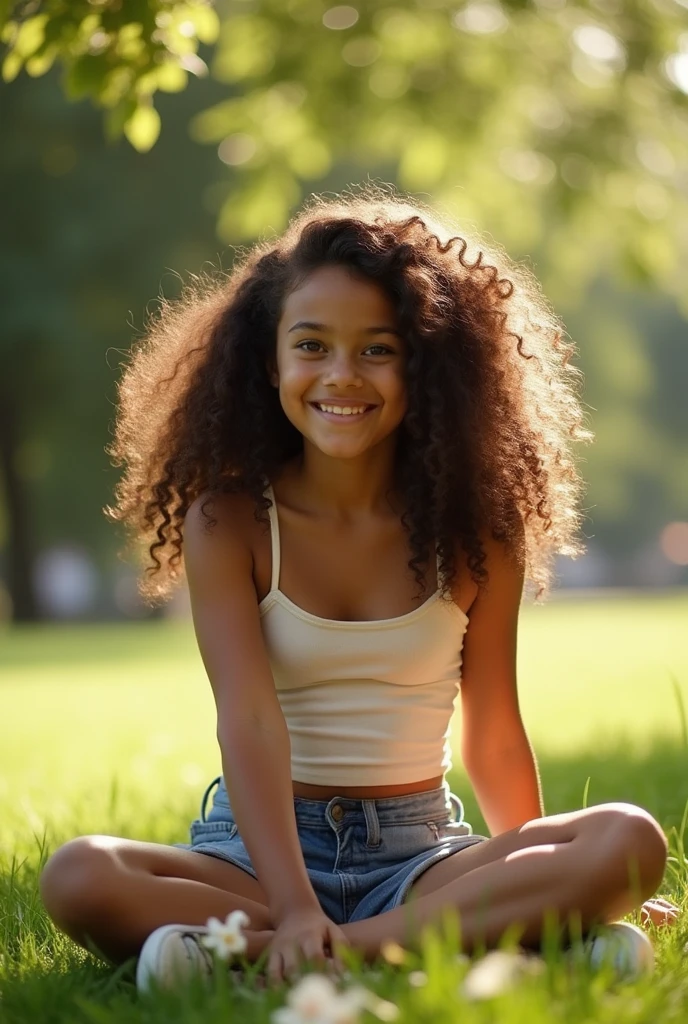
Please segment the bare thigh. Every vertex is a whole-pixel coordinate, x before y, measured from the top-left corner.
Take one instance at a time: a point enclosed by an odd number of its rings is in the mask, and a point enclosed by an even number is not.
[[[259,882],[248,873],[224,860],[210,855],[149,842],[101,836],[91,838],[112,846],[112,852],[125,868],[147,872],[155,876],[182,878],[203,883],[246,898],[267,908],[268,901]]]
[[[601,857],[611,846],[628,850],[629,861],[647,862],[651,870],[660,864],[660,878],[666,854],[666,840],[659,826],[648,812],[633,805],[621,803],[609,803],[586,809],[539,818],[447,857],[425,871],[411,889],[416,897],[426,895],[439,889],[477,868],[499,861],[509,862],[537,847],[539,852],[546,852],[562,844],[577,843],[582,849],[599,851]],[[629,870],[631,874],[635,871],[632,863]]]
[[[91,835],[73,839],[58,849],[47,862],[40,878],[41,894],[48,913],[61,928],[78,941],[84,932],[106,936],[115,931],[125,937],[121,944],[126,947],[129,935],[133,944],[161,924],[182,921],[189,924],[205,922],[209,916],[222,916],[234,909],[241,909],[248,913],[253,929],[260,930],[270,927],[267,900],[259,883],[240,868],[214,857],[160,844],[102,835]],[[100,948],[108,949],[104,941]]]

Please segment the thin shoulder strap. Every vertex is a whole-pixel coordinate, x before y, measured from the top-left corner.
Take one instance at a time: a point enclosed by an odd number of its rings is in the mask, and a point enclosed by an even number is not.
[[[275,592],[279,587],[280,561],[280,546],[279,523],[276,502],[274,492],[271,484],[267,485],[266,493],[272,503],[269,510],[271,533],[272,571],[270,589]]]

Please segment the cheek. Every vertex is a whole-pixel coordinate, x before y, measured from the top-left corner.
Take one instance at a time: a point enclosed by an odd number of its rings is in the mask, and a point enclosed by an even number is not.
[[[280,389],[285,399],[298,399],[303,391],[307,389],[311,386],[314,375],[308,364],[287,364],[280,369]]]
[[[406,405],[407,397],[407,387],[404,372],[401,370],[394,374],[393,379],[390,384],[390,390],[396,397],[398,401]]]

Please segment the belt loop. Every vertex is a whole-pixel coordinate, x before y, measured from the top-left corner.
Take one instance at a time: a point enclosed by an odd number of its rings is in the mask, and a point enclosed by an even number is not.
[[[214,787],[219,785],[223,777],[220,775],[209,784],[205,791],[201,805],[201,819],[204,823],[206,820],[206,807],[209,795]]]
[[[451,793],[449,795],[450,801],[453,806],[455,814],[454,822],[463,823],[465,810],[461,800],[455,794]]]
[[[379,846],[381,841],[380,827],[375,800],[367,799],[363,799],[362,804],[366,822],[367,831],[366,844],[368,848],[374,848]]]

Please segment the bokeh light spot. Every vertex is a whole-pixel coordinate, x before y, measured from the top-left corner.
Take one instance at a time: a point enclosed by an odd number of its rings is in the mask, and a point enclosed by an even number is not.
[[[673,84],[684,93],[688,94],[688,53],[679,53],[668,56],[664,63],[664,70],[666,75]]]
[[[676,162],[672,153],[664,143],[655,139],[640,139],[636,145],[636,153],[639,160],[648,171],[659,176],[670,177],[676,171]]]
[[[592,24],[580,26],[573,31],[573,40],[576,46],[589,57],[597,61],[608,62],[617,64],[625,62],[625,50],[617,38],[608,30]]]
[[[663,553],[670,562],[682,566],[688,566],[688,522],[674,522],[667,525],[662,532],[660,538],[660,545]]]
[[[368,37],[362,37],[348,41],[342,51],[342,56],[345,62],[354,67],[365,67],[375,62],[381,53],[381,46],[375,39]]]
[[[350,28],[355,25],[359,18],[358,11],[353,6],[341,5],[330,8],[323,16],[322,20],[325,27],[332,30],[344,30]]]
[[[371,74],[369,80],[369,86],[372,92],[380,98],[389,100],[400,98],[408,90],[410,82],[408,74],[402,68],[391,66],[376,68]]]
[[[226,137],[220,144],[218,148],[218,155],[225,164],[232,166],[239,166],[247,162],[255,155],[257,148],[255,140],[251,135],[244,133],[235,133]]]
[[[468,4],[454,15],[453,24],[462,31],[475,34],[490,34],[503,31],[508,27],[508,18],[500,5],[490,0],[478,0]]]

